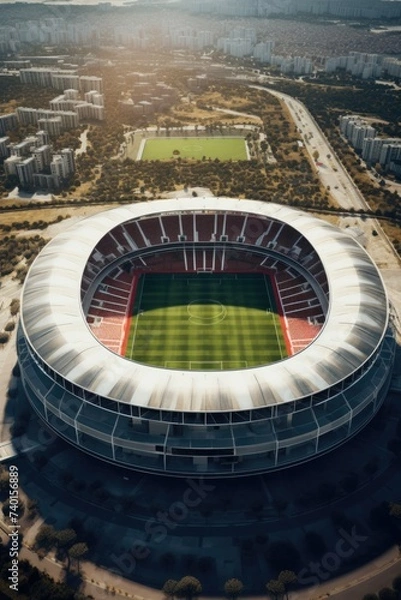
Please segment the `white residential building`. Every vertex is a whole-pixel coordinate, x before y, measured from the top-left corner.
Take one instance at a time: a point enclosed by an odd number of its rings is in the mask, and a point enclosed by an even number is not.
[[[4,136],[3,135],[7,134],[7,132],[12,130],[16,128],[18,124],[18,121],[16,113],[8,113],[10,114],[0,115],[0,135]]]
[[[25,107],[18,107],[16,111],[18,119],[19,124],[24,126],[33,125],[37,125],[38,116],[37,113],[37,109]]]
[[[91,76],[80,76],[79,79],[79,89],[84,93],[93,90],[97,91],[99,93],[103,93],[103,81],[101,77]]]
[[[37,147],[32,154],[36,161],[38,171],[44,170],[49,166],[52,159],[52,154],[50,145],[45,145]]]
[[[74,150],[70,149],[63,149],[60,154],[54,155],[52,160],[50,164],[50,170],[55,182],[57,187],[61,186],[62,181],[66,179],[75,172]]]
[[[7,136],[5,136],[0,138],[0,157],[3,158],[7,157],[9,153],[8,147],[9,141],[9,137]]]
[[[42,129],[51,137],[56,137],[61,134],[62,126],[61,116],[56,116],[51,118],[44,118],[38,119],[38,126]]]
[[[21,187],[31,187],[33,184],[33,175],[38,172],[38,169],[35,158],[32,156],[20,161],[16,164],[16,173],[18,177]]]

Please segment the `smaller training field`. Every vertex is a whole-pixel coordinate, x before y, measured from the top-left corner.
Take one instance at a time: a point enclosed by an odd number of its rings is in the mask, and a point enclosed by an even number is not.
[[[174,137],[172,138],[150,138],[145,140],[144,144],[139,152],[138,159],[143,160],[175,160],[178,158],[198,160],[207,159],[218,159],[222,161],[235,160],[249,160],[245,139],[240,137],[216,137],[211,138],[195,137]]]
[[[266,364],[280,360],[288,355],[285,339],[270,278],[263,274],[221,274],[202,273],[198,274],[142,274],[137,285],[125,353],[129,359],[159,367],[186,370],[220,370],[239,369]]]

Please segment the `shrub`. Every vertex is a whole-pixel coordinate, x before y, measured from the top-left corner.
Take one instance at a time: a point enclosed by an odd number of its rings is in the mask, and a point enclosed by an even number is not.
[[[12,299],[11,303],[10,304],[10,312],[11,316],[16,316],[18,313],[20,309],[20,300],[18,299]]]
[[[234,600],[236,598],[243,592],[244,586],[242,582],[238,579],[233,578],[228,580],[227,580],[224,586],[224,591],[226,595],[230,598]]]
[[[0,332],[0,344],[6,344],[9,340],[9,333],[8,333],[4,331]]]
[[[167,598],[172,598],[174,597],[174,593],[177,586],[177,581],[172,579],[168,579],[164,584],[162,588],[162,591]]]
[[[177,584],[175,590],[175,595],[179,598],[185,598],[189,600],[195,596],[199,595],[202,591],[202,586],[198,579],[192,576],[184,576]]]

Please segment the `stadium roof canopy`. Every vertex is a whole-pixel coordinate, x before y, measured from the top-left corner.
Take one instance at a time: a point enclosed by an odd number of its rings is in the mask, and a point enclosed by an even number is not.
[[[266,202],[211,197],[207,198],[183,198],[134,204],[103,212],[84,219],[53,239],[41,252],[32,266],[25,283],[22,298],[21,321],[28,341],[45,363],[64,378],[96,394],[123,402],[156,409],[185,411],[235,411],[294,401],[334,385],[353,373],[373,354],[384,336],[388,323],[388,300],[379,272],[365,251],[351,236],[323,221],[296,210]],[[137,218],[168,213],[215,210],[236,212],[277,219],[297,229],[316,249],[326,273],[329,285],[329,305],[325,325],[315,340],[302,351],[277,363],[235,371],[184,371],[159,368],[137,363],[119,356],[102,345],[93,334],[86,323],[81,300],[81,281],[86,262],[97,243],[108,231],[119,224]]]

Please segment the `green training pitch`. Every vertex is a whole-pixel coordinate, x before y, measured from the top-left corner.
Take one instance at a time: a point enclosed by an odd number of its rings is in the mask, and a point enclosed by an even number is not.
[[[144,160],[175,160],[179,157],[187,159],[201,160],[205,157],[207,159],[218,159],[222,161],[233,160],[248,160],[245,138],[236,138],[220,137],[214,138],[192,137],[185,138],[177,137],[173,138],[151,138],[146,140],[141,159]]]
[[[138,282],[126,348],[126,358],[155,366],[183,370],[223,370],[247,368],[272,363],[287,356],[286,344],[275,302],[273,290],[269,278],[262,274],[220,274],[203,273],[199,274],[143,274]]]

